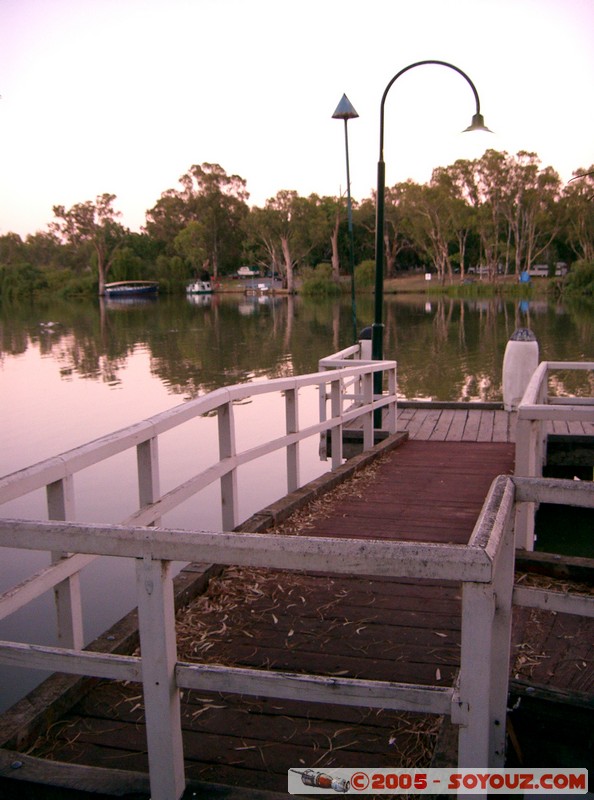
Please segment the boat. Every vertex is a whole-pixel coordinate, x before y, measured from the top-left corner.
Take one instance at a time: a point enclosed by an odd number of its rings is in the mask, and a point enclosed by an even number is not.
[[[131,280],[129,281],[119,281],[105,284],[104,289],[106,297],[125,297],[155,295],[158,293],[158,282],[154,281]]]
[[[211,294],[213,291],[212,284],[210,280],[205,280],[197,279],[191,283],[186,286],[186,294],[190,295],[199,294]]]

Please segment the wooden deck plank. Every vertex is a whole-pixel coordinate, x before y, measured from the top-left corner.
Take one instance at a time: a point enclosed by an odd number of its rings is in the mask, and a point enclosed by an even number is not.
[[[509,420],[510,414],[506,411],[502,410],[498,410],[494,412],[493,434],[492,441],[510,441],[509,436]]]
[[[418,432],[424,421],[424,412],[418,409],[413,412],[412,416],[407,419],[402,429],[408,432],[410,438],[417,438]]]
[[[483,410],[481,413],[479,428],[477,434],[477,441],[484,442],[489,442],[493,440],[494,419],[495,411]]]
[[[454,416],[450,424],[447,440],[450,441],[461,441],[466,423],[468,414],[468,410],[458,410],[454,412]]]
[[[449,409],[451,410],[444,410],[441,412],[433,430],[429,437],[431,440],[442,441],[446,441],[448,438],[448,433],[456,411]]]
[[[462,437],[462,441],[476,441],[480,425],[481,416],[481,412],[477,410],[469,410],[464,430]]]

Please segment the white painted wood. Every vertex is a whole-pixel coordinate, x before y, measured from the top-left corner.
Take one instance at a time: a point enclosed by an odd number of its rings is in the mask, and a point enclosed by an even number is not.
[[[331,443],[332,467],[335,471],[343,462],[343,427],[341,423],[331,428]],[[331,418],[340,422],[342,418],[342,380],[338,378],[330,383],[330,392]]]
[[[397,369],[395,368],[387,370],[388,378],[388,397],[391,398],[388,408],[384,423],[389,433],[392,434],[396,432],[397,428]]]
[[[515,605],[547,610],[558,613],[573,614],[593,618],[594,614],[594,597],[585,595],[569,594],[547,590],[543,590],[531,587],[515,586],[513,594],[513,600]]]
[[[535,476],[541,472],[537,470],[537,438],[540,434],[539,424],[529,419],[521,418],[518,411],[516,431],[515,464],[515,476]],[[530,551],[534,551],[534,540],[536,505],[532,502],[525,502],[517,505],[515,513],[515,525],[516,547]]]
[[[509,476],[500,475],[492,483],[470,538],[469,545],[474,548],[483,549],[490,559],[495,563],[503,538],[512,518],[515,493],[514,483]]]
[[[231,469],[220,477],[223,530],[233,530],[238,523],[237,508],[237,475],[234,461],[236,453],[234,422],[234,415],[232,402],[228,402],[218,408],[219,454],[221,462],[229,461]]]
[[[175,669],[177,659],[175,635],[175,616],[173,586],[170,563],[155,560],[148,555],[137,560],[137,587],[142,674],[151,792],[154,800],[179,800],[185,788],[185,783],[179,690],[176,683]]]
[[[452,689],[448,687],[424,686],[403,683],[320,676],[203,664],[198,665],[180,661],[177,667],[177,681],[180,688],[195,689],[201,691],[217,691],[287,699],[294,699],[337,704],[441,714],[450,712]]]
[[[555,403],[548,405],[532,405],[524,404],[519,407],[518,412],[519,419],[527,419],[541,421],[545,421],[561,419],[568,421],[573,421],[594,422],[594,412],[591,404],[560,404]]]
[[[287,487],[289,494],[301,487],[300,472],[299,442],[297,441],[288,445],[286,449],[287,475]],[[285,394],[285,402],[286,434],[293,434],[299,432],[299,402],[297,389],[290,389]]]
[[[80,584],[80,576],[78,572],[69,575],[64,581],[56,585],[54,589],[54,596],[57,619],[57,635],[58,641],[62,646],[75,649],[82,649],[84,642],[82,603]],[[60,480],[49,484],[46,488],[48,511],[49,518],[55,520],[75,520],[75,509],[73,476],[68,475]],[[54,550],[51,554],[52,563],[56,563],[68,557],[68,553]]]
[[[374,443],[374,414],[373,407],[374,403],[373,382],[373,376],[369,373],[361,376],[361,383],[363,406],[369,409],[362,417],[363,433],[363,448],[366,450],[371,448]]]
[[[492,650],[492,626],[495,603],[493,591],[491,585],[466,582],[463,586],[461,661],[459,680],[459,697],[462,707],[467,710],[467,719],[460,725],[458,741],[458,767],[489,767],[492,740],[491,736]]]
[[[140,682],[142,675],[141,662],[139,658],[131,656],[116,655],[21,643],[0,641],[0,662],[12,667],[53,671],[109,679]]]
[[[138,484],[139,490],[139,504],[141,508],[152,504],[159,498],[160,494],[159,460],[158,451],[158,437],[153,437],[137,445],[136,449],[137,453]]]
[[[492,561],[483,548],[407,541],[399,542],[368,539],[344,539],[320,537],[289,537],[270,533],[214,532],[151,528],[133,528],[113,525],[0,519],[0,546],[13,546],[17,540],[24,549],[38,549],[42,541],[57,549],[125,557],[140,557],[149,551],[157,559],[298,570],[326,571],[341,574],[357,573],[398,577],[436,578],[488,582],[492,574]]]
[[[515,487],[516,503],[531,502],[556,504],[590,508],[594,507],[594,483],[587,481],[578,481],[559,479],[533,478],[518,477],[514,476],[512,480]]]
[[[492,585],[495,605],[492,631],[490,668],[491,678],[490,707],[490,732],[489,767],[505,767],[507,732],[506,724],[511,646],[512,616],[512,600],[514,581],[515,545],[513,526],[513,507],[511,503],[505,514],[505,525],[497,550],[494,577]],[[513,497],[511,482],[507,483],[508,494]]]
[[[55,586],[78,572],[97,558],[97,555],[83,555],[73,554],[54,563],[42,569],[0,595],[0,619],[4,619],[33,600],[38,598],[46,592],[53,590]]]
[[[567,398],[558,399],[548,396],[548,376],[550,371],[558,369],[593,369],[593,362],[541,362],[530,379],[518,409],[516,433],[516,463],[515,474],[519,476],[537,478],[542,475],[542,469],[546,453],[546,439],[548,430],[563,423],[573,427],[584,425],[594,423],[594,398],[580,398],[574,404]],[[516,547],[533,550],[535,538],[534,518],[540,501],[528,502],[524,501],[517,505],[515,522],[516,538]]]

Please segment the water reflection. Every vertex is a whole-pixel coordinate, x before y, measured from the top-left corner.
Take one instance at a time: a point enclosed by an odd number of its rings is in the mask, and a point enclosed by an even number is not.
[[[4,308],[0,334],[0,357],[3,362],[36,347],[40,358],[51,358],[58,367],[60,379],[70,382],[74,375],[102,382],[113,388],[119,388],[138,351],[149,353],[151,376],[167,387],[167,391],[189,398],[230,383],[316,370],[319,357],[353,343],[350,302],[268,296],[214,295],[177,298],[161,297],[155,300],[107,301],[100,306],[90,301]],[[385,306],[385,356],[398,359],[401,396],[447,400],[474,399],[501,400],[501,365],[506,342],[517,327],[531,327],[537,336],[543,359],[580,359],[588,356],[593,334],[591,309],[571,309],[541,301],[504,302],[500,299],[460,300],[409,296],[387,296]],[[372,297],[364,296],[357,299],[358,328],[363,329],[373,317]]]

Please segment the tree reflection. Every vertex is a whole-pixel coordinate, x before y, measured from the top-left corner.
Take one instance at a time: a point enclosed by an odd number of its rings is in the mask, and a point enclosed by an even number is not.
[[[317,371],[319,358],[352,344],[352,310],[348,299],[285,297],[250,297],[216,294],[199,304],[178,297],[161,297],[153,303],[116,305],[94,301],[56,302],[45,305],[5,307],[0,328],[0,359],[21,354],[34,345],[42,357],[55,359],[61,380],[71,380],[74,376],[118,386],[133,359],[140,351],[148,355],[150,373],[171,392],[189,399],[226,385]],[[578,360],[591,357],[592,310],[537,302],[520,304],[497,299],[464,301],[413,295],[386,297],[385,357],[397,359],[400,397],[445,400],[501,400],[501,365],[507,341],[517,327],[532,327],[538,340],[542,360]],[[556,379],[560,393],[586,392],[588,378],[571,375]],[[365,294],[358,299],[358,327],[362,330],[373,316],[373,297]]]

